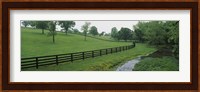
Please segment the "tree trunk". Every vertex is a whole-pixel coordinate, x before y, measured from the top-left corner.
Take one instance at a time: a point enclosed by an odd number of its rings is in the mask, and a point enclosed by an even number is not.
[[[44,34],[44,29],[42,29],[42,34]]]
[[[55,39],[54,35],[55,35],[53,30],[53,43],[55,43]]]
[[[68,27],[66,28],[65,26],[65,32],[67,36],[68,31]]]
[[[67,36],[67,31],[65,32],[66,34]]]
[[[85,36],[85,42],[86,40],[86,34]]]

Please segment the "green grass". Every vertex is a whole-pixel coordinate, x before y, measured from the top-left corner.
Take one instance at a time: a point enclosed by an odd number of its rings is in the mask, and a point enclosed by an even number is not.
[[[127,61],[135,58],[140,55],[145,55],[145,54],[153,52],[157,50],[156,48],[148,46],[149,45],[143,44],[138,43],[135,48],[129,50],[116,53],[106,55],[98,57],[85,59],[86,60],[80,60],[72,62],[68,62],[57,65],[42,66],[38,69],[34,68],[24,69],[24,71],[112,71],[117,69],[117,67],[121,65]]]
[[[148,57],[142,60],[138,63],[136,64],[133,70],[136,71],[178,71],[179,69],[179,67],[178,60],[171,56],[164,56],[160,58],[156,58]]]
[[[114,47],[129,45],[132,43],[128,42],[112,42],[101,40],[96,39],[89,37],[87,37],[87,41],[84,41],[84,36],[74,34],[70,34],[66,35],[65,33],[58,32],[56,36],[55,37],[56,41],[55,45],[52,41],[52,37],[51,36],[47,37],[48,30],[45,30],[45,34],[42,34],[41,29],[22,28],[21,33],[22,37],[21,40],[21,56],[24,57],[28,57],[39,56],[48,55],[61,54],[74,52],[92,50],[107,48]],[[21,71],[109,71],[116,70],[117,67],[121,65],[127,61],[135,58],[140,55],[142,55],[156,51],[157,49],[153,47],[151,47],[145,44],[138,43],[135,48],[125,51],[106,55],[98,57],[85,59],[86,60],[80,60],[72,62],[68,62],[57,65],[41,66],[40,65],[39,69],[34,68],[24,69]]]
[[[106,48],[115,47],[129,45],[132,43],[128,42],[112,42],[100,40],[89,37],[88,36],[86,41],[84,41],[84,36],[74,34],[70,34],[66,35],[65,33],[58,32],[56,36],[55,37],[55,45],[52,41],[52,36],[47,36],[48,30],[45,30],[45,34],[42,34],[42,33],[41,29],[22,28],[21,29],[21,56],[22,58],[29,57],[39,56],[50,55],[61,54],[75,52],[93,50]]]

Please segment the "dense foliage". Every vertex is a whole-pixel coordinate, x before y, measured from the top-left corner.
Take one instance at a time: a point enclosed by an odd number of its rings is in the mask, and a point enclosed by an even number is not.
[[[89,31],[89,33],[95,36],[96,35],[98,35],[98,32],[97,27],[93,26],[92,26]]]
[[[174,56],[175,54],[176,58],[178,58],[179,42],[179,22],[177,21],[152,21],[148,22],[140,22],[136,25],[134,27],[134,33],[135,37],[133,37],[134,40],[138,40],[140,42],[146,42],[152,45],[159,46],[159,45],[163,45],[172,48],[170,49],[174,52]]]
[[[75,22],[73,21],[60,21],[58,22],[61,27],[64,28],[65,33],[67,34],[70,28],[74,27],[75,26]]]
[[[133,39],[132,38],[132,30],[128,28],[124,28],[122,27],[118,33],[118,38],[121,40],[125,40],[125,41]]]

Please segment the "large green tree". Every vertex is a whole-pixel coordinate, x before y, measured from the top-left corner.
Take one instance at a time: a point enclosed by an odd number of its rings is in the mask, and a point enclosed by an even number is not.
[[[145,36],[145,31],[146,31],[148,27],[147,22],[138,22],[137,24],[133,26],[134,32],[135,33],[133,33],[135,37],[134,36],[135,40],[138,40],[140,42],[144,42],[145,41],[144,34]]]
[[[118,38],[118,31],[116,27],[113,27],[111,30],[111,37],[117,40],[118,40],[119,36]]]
[[[165,42],[166,36],[166,31],[162,28],[164,28],[163,23],[164,22],[158,21],[152,21],[147,23],[147,27],[145,31],[145,38],[148,42],[150,44],[158,46],[158,45],[162,45],[166,44],[166,40]]]
[[[75,26],[75,22],[73,21],[59,21],[59,25],[63,28],[64,28],[64,30],[67,36],[68,30],[69,32],[69,29]]]
[[[81,27],[81,31],[82,29],[85,37],[85,41],[86,41],[86,37],[90,26],[92,24],[89,22],[85,22],[85,24]]]
[[[36,28],[41,29],[42,29],[42,34],[44,34],[44,30],[48,28],[48,25],[49,21],[36,21],[35,24],[31,24],[36,26]]]
[[[166,27],[164,28],[167,33],[167,38],[168,46],[171,46],[172,50],[173,54],[174,52],[175,57],[177,57],[178,59],[179,55],[179,21],[166,21],[164,25]]]
[[[131,29],[122,27],[118,33],[119,39],[125,40],[125,41],[133,39],[132,38],[132,30]]]
[[[98,32],[97,27],[93,26],[92,26],[89,31],[89,33],[95,36],[96,35],[98,35]]]

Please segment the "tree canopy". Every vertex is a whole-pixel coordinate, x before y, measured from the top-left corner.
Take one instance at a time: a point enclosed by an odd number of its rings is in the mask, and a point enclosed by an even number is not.
[[[122,27],[118,33],[118,35],[119,39],[127,41],[127,40],[131,40],[132,38],[132,30],[131,29]]]
[[[35,21],[37,22],[32,22],[32,25],[34,25],[37,27],[35,28],[42,29],[42,34],[44,34],[44,29],[47,29],[49,25],[48,26],[49,21]],[[36,24],[34,24],[34,23],[35,23]]]
[[[75,22],[73,21],[59,21],[59,25],[63,28],[64,28],[65,33],[67,34],[69,30],[69,28],[71,28],[75,26]]]
[[[30,25],[30,22],[28,21],[22,21],[22,25],[23,23],[24,27],[28,27],[26,26]]]
[[[134,33],[133,33],[135,37],[132,37],[135,39],[139,41],[140,42],[146,42],[152,45],[157,45],[155,46],[163,45],[172,49],[172,51],[177,58],[178,58],[179,51],[179,22],[177,21],[149,21],[147,22],[140,22],[136,25],[134,27]]]
[[[93,26],[92,26],[89,31],[90,34],[94,35],[98,35],[98,32],[97,27]]]
[[[81,31],[82,29],[85,37],[85,41],[86,39],[86,38],[89,28],[91,24],[90,22],[86,22],[85,23],[83,26],[82,24]]]
[[[113,27],[111,30],[111,37],[117,40],[119,40],[118,37],[118,31],[116,27]]]

